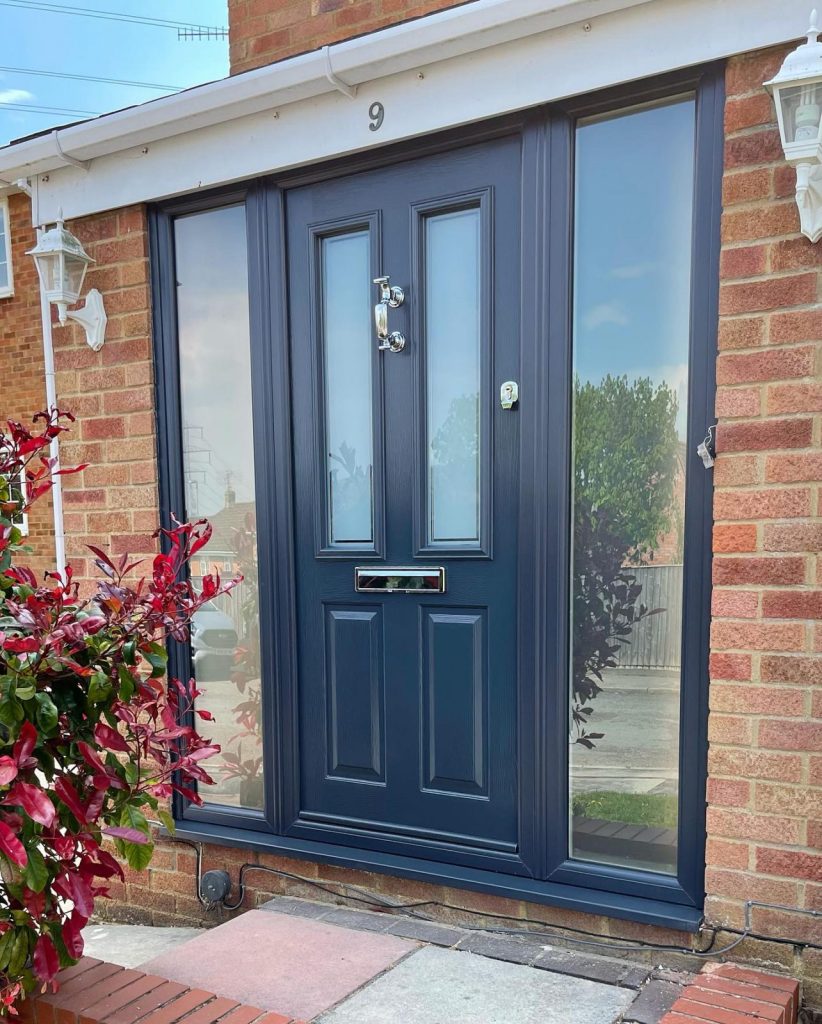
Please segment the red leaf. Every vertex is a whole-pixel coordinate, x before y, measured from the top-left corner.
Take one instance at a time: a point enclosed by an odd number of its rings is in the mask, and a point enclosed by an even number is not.
[[[59,959],[52,940],[47,934],[43,934],[39,938],[35,946],[33,957],[34,972],[42,982],[47,983],[53,979],[59,970]]]
[[[21,727],[19,735],[13,749],[13,756],[18,765],[29,757],[35,746],[38,738],[38,734],[36,728],[30,721],[26,720]]]
[[[67,872],[57,877],[53,883],[53,888],[74,903],[76,911],[87,919],[91,916],[93,909],[93,898],[90,886],[76,871]]]
[[[106,834],[115,838],[141,845],[148,844],[151,840],[145,833],[133,828],[122,826],[113,826],[101,830]]]
[[[68,808],[77,820],[81,824],[86,822],[86,813],[76,791],[64,776],[58,776],[54,783],[54,788],[55,792],[59,798]]]
[[[20,653],[30,653],[38,651],[40,646],[40,642],[36,636],[14,636],[5,638],[2,644],[3,649],[15,654]]]
[[[38,893],[24,887],[22,898],[23,903],[26,910],[34,920],[38,920],[42,918],[45,910],[45,892]]]
[[[23,782],[17,782],[4,799],[2,803],[20,806],[30,818],[46,827],[50,827],[54,820],[56,812],[52,802],[44,792],[36,786]]]
[[[2,756],[0,759],[0,786],[9,785],[18,774],[18,770],[16,762],[10,756]]]
[[[109,749],[128,753],[130,748],[123,737],[117,730],[100,721],[96,726],[94,731],[95,739],[100,745]]]
[[[105,776],[107,773],[107,769],[97,753],[87,742],[81,741],[77,745],[83,758],[89,766],[93,768],[97,772]]]
[[[62,937],[67,951],[73,959],[78,960],[82,957],[84,944],[81,932],[81,928],[74,920],[70,919],[64,923],[62,930]]]
[[[0,852],[4,853],[11,861],[22,867],[27,866],[27,855],[21,842],[8,825],[0,820]]]

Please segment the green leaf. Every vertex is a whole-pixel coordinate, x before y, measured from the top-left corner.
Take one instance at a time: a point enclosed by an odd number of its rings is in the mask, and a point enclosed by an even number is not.
[[[17,975],[24,965],[28,957],[29,951],[29,928],[21,929],[16,932],[15,939],[8,965],[8,974],[12,976]]]
[[[27,886],[35,892],[42,892],[49,880],[49,872],[44,858],[40,851],[35,846],[30,846],[27,851],[28,861],[23,876]]]
[[[94,704],[107,700],[111,693],[112,687],[111,682],[107,676],[101,672],[95,672],[91,677],[89,685],[88,696],[89,701]]]
[[[122,765],[124,772],[126,782],[131,786],[136,785],[139,781],[139,770],[135,761],[125,761]]]
[[[51,698],[47,693],[41,691],[37,693],[35,699],[37,706],[36,717],[37,723],[43,733],[49,734],[57,727],[59,715],[58,710]]]
[[[25,715],[23,707],[16,698],[9,696],[0,703],[0,724],[12,728],[23,722]]]
[[[165,674],[168,657],[166,649],[160,643],[152,642],[142,651],[143,655],[152,667],[151,678],[159,677]]]
[[[32,699],[35,695],[36,691],[35,685],[33,683],[26,685],[18,685],[15,690],[15,694],[18,699],[25,701]]]
[[[167,810],[161,809],[157,811],[158,818],[170,835],[174,835],[176,826],[173,818]]]
[[[123,645],[123,656],[126,664],[132,666],[136,664],[136,641],[133,637]]]
[[[15,938],[15,933],[13,929],[9,929],[0,936],[0,971],[4,970],[8,963],[12,951]]]
[[[149,865],[153,856],[154,847],[153,843],[139,844],[124,841],[123,845],[126,858],[129,865],[133,870],[142,871]]]
[[[135,682],[134,678],[126,666],[122,664],[118,666],[119,692],[120,699],[126,702],[130,701],[135,691]]]
[[[151,834],[150,826],[146,818],[138,808],[130,804],[126,804],[123,808],[120,820],[120,825],[133,828],[147,835]]]

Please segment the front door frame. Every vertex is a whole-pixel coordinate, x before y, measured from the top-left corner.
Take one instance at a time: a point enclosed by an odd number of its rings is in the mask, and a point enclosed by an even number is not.
[[[680,786],[680,862],[678,878],[567,859],[568,700],[567,679],[569,584],[570,373],[573,131],[576,118],[611,108],[644,103],[694,90],[697,96],[696,203],[692,291],[691,370],[690,428],[698,432],[712,417],[718,290],[719,223],[722,147],[723,67],[716,64],[637,83],[563,105],[543,108],[234,187],[165,203],[151,210],[151,262],[157,378],[161,517],[167,525],[172,511],[184,508],[174,294],[173,216],[244,200],[247,212],[261,619],[263,664],[268,666],[263,737],[270,769],[265,776],[265,814],[219,807],[174,806],[181,836],[284,853],[509,895],[524,899],[694,929],[700,919],[703,897],[710,569],[711,479],[695,472],[689,481],[686,544],[701,554],[686,567],[681,712]],[[286,267],[283,195],[289,188],[513,133],[522,140],[522,337],[535,340],[521,349],[521,377],[541,388],[547,400],[520,404],[520,467],[523,495],[519,519],[520,712],[519,717],[520,843],[534,877],[520,877],[283,837],[299,769],[296,735],[295,594]],[[172,650],[171,671],[188,674],[186,649]]]

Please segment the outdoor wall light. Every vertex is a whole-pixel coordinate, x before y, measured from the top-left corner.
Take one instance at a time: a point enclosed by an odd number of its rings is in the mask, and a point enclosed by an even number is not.
[[[815,244],[822,236],[822,43],[818,41],[817,13],[815,9],[812,13],[806,41],[786,57],[778,74],[764,85],[774,98],[783,150],[787,161],[796,167],[796,200],[800,215],[801,232]]]
[[[80,241],[65,228],[61,218],[56,225],[40,235],[36,246],[27,253],[34,258],[43,291],[48,301],[57,306],[60,324],[64,325],[69,318],[83,325],[89,346],[96,351],[100,349],[104,340],[107,319],[101,293],[96,289],[89,290],[85,305],[76,311],[68,308],[79,300],[87,267],[94,261],[85,251]]]

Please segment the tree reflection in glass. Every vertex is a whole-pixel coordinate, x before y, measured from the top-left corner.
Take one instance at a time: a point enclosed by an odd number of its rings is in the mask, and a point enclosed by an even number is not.
[[[573,362],[573,463],[570,714],[571,853],[574,858],[672,873],[677,865],[683,542],[689,361],[694,112],[692,96],[580,122],[576,131]]]

